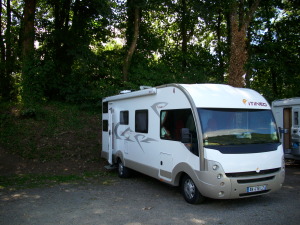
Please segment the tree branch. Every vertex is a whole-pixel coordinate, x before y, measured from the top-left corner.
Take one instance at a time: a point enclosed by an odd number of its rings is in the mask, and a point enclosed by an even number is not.
[[[249,25],[251,20],[252,20],[253,16],[259,5],[260,1],[261,0],[255,0],[251,6],[247,14],[246,15],[244,22],[244,26],[246,30],[247,29]]]

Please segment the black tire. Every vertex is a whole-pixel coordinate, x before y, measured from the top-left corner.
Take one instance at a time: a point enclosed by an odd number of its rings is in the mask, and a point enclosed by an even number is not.
[[[121,178],[128,178],[130,175],[130,169],[124,166],[123,162],[121,161],[123,160],[118,160],[118,176]]]
[[[194,182],[188,175],[184,175],[181,181],[181,191],[185,200],[189,203],[192,204],[198,204],[204,201],[205,197],[199,192]]]

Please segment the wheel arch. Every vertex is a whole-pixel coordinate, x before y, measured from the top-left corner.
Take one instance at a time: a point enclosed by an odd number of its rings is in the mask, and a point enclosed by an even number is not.
[[[188,175],[195,183],[198,189],[199,189],[198,184],[198,178],[194,169],[188,164],[183,162],[176,165],[173,170],[173,175],[174,173],[173,180],[173,185],[175,186],[179,186],[181,183],[182,178],[184,175]]]
[[[120,159],[125,166],[125,162],[124,157],[122,151],[121,152],[120,150],[116,152],[113,158],[113,162],[115,163],[119,163],[118,162]]]

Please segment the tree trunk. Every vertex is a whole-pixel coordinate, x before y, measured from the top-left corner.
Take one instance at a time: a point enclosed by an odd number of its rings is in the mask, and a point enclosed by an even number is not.
[[[182,0],[182,18],[181,27],[182,45],[182,72],[186,72],[185,71],[187,67],[187,58],[186,60],[187,54],[187,46],[188,42],[187,25],[188,21],[187,20],[187,9],[186,0]]]
[[[239,22],[237,19],[237,13],[236,11],[231,13],[230,21],[231,31],[230,55],[229,70],[229,78],[228,82],[230,86],[231,85],[235,87],[242,87],[245,85],[244,78],[246,72],[245,71],[244,66],[247,60],[247,56],[246,43],[245,41],[246,37],[246,30],[244,26],[240,29],[239,28]]]
[[[132,58],[135,51],[136,50],[137,42],[139,36],[139,32],[140,14],[140,9],[138,6],[134,6],[133,4],[134,10],[134,22],[133,20],[134,26],[133,35],[132,40],[130,44],[129,48],[125,57],[123,65],[123,79],[124,81],[128,81],[128,74],[131,63]],[[129,45],[129,41],[127,41],[128,43]]]
[[[2,32],[2,26],[3,28],[2,21],[2,0],[0,0],[0,47],[1,63],[2,65],[5,61],[5,49],[3,37]]]
[[[23,64],[22,65],[23,87],[23,99],[26,103],[30,103],[32,102],[34,98],[39,97],[36,95],[37,89],[38,87],[34,86],[35,81],[35,77],[32,72],[32,67],[34,59],[34,41],[35,37],[34,22],[35,18],[36,0],[25,0],[24,13],[24,29],[22,55]]]
[[[220,74],[218,77],[218,81],[221,83],[224,83],[224,70],[225,72],[224,66],[224,62],[222,53],[221,44],[222,43],[221,38],[221,28],[222,18],[222,14],[221,10],[218,10],[218,15],[216,31],[217,37],[217,48],[216,50],[219,62]]]
[[[251,47],[251,43],[252,39],[251,34],[252,30],[249,28],[248,27],[247,33],[247,37],[246,46],[248,59],[251,60],[252,54]],[[250,88],[251,79],[252,75],[252,69],[248,67],[249,68],[246,68],[245,85],[246,88]]]
[[[29,56],[30,60],[31,60],[31,56],[34,50],[34,42],[35,36],[34,23],[36,4],[36,0],[25,0],[24,17],[24,28],[23,47],[22,55],[23,57],[23,62],[27,60]]]
[[[230,30],[231,34],[230,41],[231,39],[230,46],[229,74],[228,84],[237,87],[245,87],[245,78],[246,74],[245,67],[248,57],[247,50],[246,45],[247,47],[247,30],[254,13],[258,6],[260,0],[255,0],[250,7],[249,11],[246,14],[245,9],[245,4],[244,6],[245,1],[241,0],[237,0],[231,7],[230,18]]]

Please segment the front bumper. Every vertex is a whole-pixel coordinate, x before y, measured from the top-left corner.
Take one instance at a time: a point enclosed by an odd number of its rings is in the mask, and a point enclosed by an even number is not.
[[[207,197],[217,199],[229,199],[242,198],[261,195],[273,192],[279,190],[282,186],[285,176],[285,171],[284,167],[278,168],[274,168],[257,172],[253,171],[238,173],[224,173],[224,172],[220,164],[210,161],[208,168],[212,168],[214,166],[218,168],[214,170],[213,169],[206,171],[199,171],[197,174],[198,180],[195,182],[197,187],[201,194]],[[249,192],[249,186],[250,188],[252,192]]]

